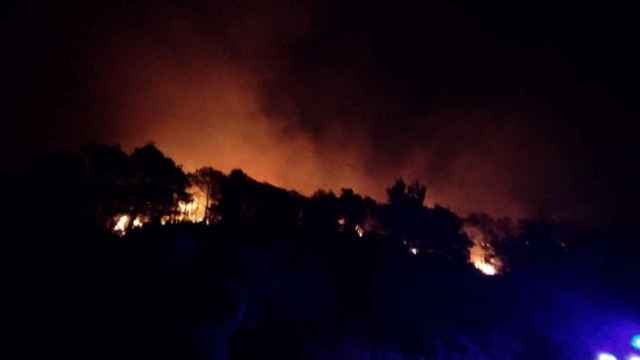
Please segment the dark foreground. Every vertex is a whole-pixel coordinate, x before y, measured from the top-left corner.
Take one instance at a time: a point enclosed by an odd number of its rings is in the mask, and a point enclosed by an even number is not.
[[[627,273],[628,269],[550,266],[488,278],[469,267],[461,268],[423,256],[414,256],[385,239],[373,237],[355,238],[337,232],[334,239],[320,242],[311,234],[288,234],[286,238],[255,239],[259,234],[235,229],[186,225],[150,226],[121,238],[102,232],[73,230],[66,244],[55,236],[28,239],[27,256],[17,265],[17,293],[21,295],[15,315],[15,333],[22,335],[18,353],[24,358],[56,354],[66,358],[123,359],[421,359],[591,359],[599,348],[623,348],[626,337],[638,329],[637,284],[615,281],[615,277]],[[39,229],[24,229],[34,235]]]

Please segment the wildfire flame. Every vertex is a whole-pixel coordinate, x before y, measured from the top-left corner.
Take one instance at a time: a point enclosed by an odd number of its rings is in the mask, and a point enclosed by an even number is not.
[[[489,244],[485,239],[485,235],[481,230],[474,226],[465,226],[464,231],[474,244],[470,249],[469,256],[469,261],[479,271],[488,276],[493,276],[499,274],[502,266],[501,260],[491,254],[494,254]],[[188,202],[180,201],[177,207],[177,214],[170,216],[163,216],[160,220],[161,224],[164,225],[170,222],[187,222],[198,223],[204,221],[206,201],[204,193],[196,187],[193,187],[188,190],[192,196],[192,200]],[[113,232],[121,236],[125,235],[131,222],[132,228],[141,228],[149,219],[139,215],[132,220],[131,215],[125,214],[121,214],[114,218],[115,224],[113,228]],[[357,224],[354,229],[359,237],[363,237],[365,233],[364,226]],[[409,252],[414,255],[418,255],[419,251],[417,247],[409,246],[406,240],[402,242],[409,247]],[[346,219],[342,217],[337,220],[340,229],[342,229],[346,223]]]
[[[477,262],[473,262],[474,267],[480,271],[484,274],[490,276],[496,275],[498,272],[496,267],[492,264],[485,261],[475,261]]]
[[[177,210],[175,215],[165,215],[160,220],[161,225],[166,225],[167,223],[186,222],[198,223],[204,221],[205,213],[205,194],[197,188],[193,187],[188,190],[192,197],[192,200],[188,202],[180,201],[177,206]],[[115,224],[111,230],[117,235],[124,236],[129,228],[129,224],[133,228],[140,228],[149,222],[149,218],[145,216],[139,215],[132,220],[132,215],[126,214],[120,214],[113,219]]]
[[[139,216],[137,216],[134,220],[132,226],[134,227],[132,228],[137,228],[142,227],[142,226],[144,223],[141,217]]]
[[[125,234],[130,220],[130,216],[128,215],[121,215],[116,218],[116,222],[112,232],[123,235]]]
[[[499,259],[494,256],[491,258],[491,248],[485,239],[485,234],[479,229],[473,226],[465,226],[464,230],[468,237],[475,244],[470,248],[469,255],[469,262],[473,264],[474,267],[487,276],[493,276],[498,274],[502,265]]]
[[[192,197],[192,200],[189,202],[180,201],[178,204],[178,214],[175,218],[175,221],[180,222],[187,222],[198,223],[204,221],[205,214],[206,210],[205,208],[206,200],[204,192],[197,187],[191,187],[188,191]]]

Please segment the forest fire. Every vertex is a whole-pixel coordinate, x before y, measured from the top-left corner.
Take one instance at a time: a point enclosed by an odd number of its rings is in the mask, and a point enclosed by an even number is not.
[[[132,225],[134,229],[135,228],[142,227],[142,226],[144,223],[141,217],[139,216],[137,216],[134,220]]]
[[[194,186],[187,190],[192,198],[190,202],[179,201],[177,209],[178,213],[173,220],[176,222],[187,222],[198,223],[204,221],[206,209],[205,210],[206,202],[206,196],[202,190]]]
[[[640,360],[640,239],[638,217],[640,167],[636,160],[640,53],[632,45],[640,35],[635,3],[535,1],[462,1],[354,2],[333,0],[281,1],[140,0],[136,1],[14,1],[3,12],[3,130],[5,195],[4,268],[9,352],[25,359],[68,358],[215,360],[279,359],[480,360]]]
[[[132,222],[131,220],[131,216],[126,214],[118,215],[114,220],[115,224],[112,230],[114,233],[120,236],[124,236],[129,229],[130,224],[132,228],[140,228],[146,223],[141,216],[137,216]]]
[[[116,222],[113,231],[115,233],[124,235],[126,232],[128,224],[130,220],[130,216],[128,215],[121,215],[116,218]]]
[[[496,257],[491,246],[485,239],[485,234],[477,227],[469,225],[465,225],[463,229],[466,234],[473,243],[473,245],[469,250],[469,262],[479,271],[488,276],[493,276],[499,274],[502,264],[499,258]]]
[[[204,221],[205,213],[205,206],[204,193],[196,187],[191,187],[188,191],[192,198],[189,202],[179,201],[176,210],[176,214],[172,215],[166,215],[160,218],[160,224],[165,225],[168,223],[177,223],[184,222],[199,223]],[[123,237],[130,228],[140,228],[149,222],[148,216],[137,215],[132,221],[132,216],[128,214],[120,214],[113,219],[115,224],[112,229],[113,233]]]
[[[494,265],[487,262],[483,260],[478,260],[480,261],[474,261],[473,263],[474,267],[480,271],[484,274],[490,276],[496,275],[498,273],[496,268]]]
[[[479,271],[483,274],[489,276],[495,276],[501,272],[502,264],[501,260],[496,257],[493,249],[487,239],[487,235],[479,227],[468,224],[462,228],[465,233],[474,244],[469,250],[469,257],[468,261]],[[197,186],[193,186],[187,189],[190,196],[190,201],[178,201],[173,215],[165,215],[160,218],[160,224],[163,225],[174,223],[199,223],[205,221],[206,213],[206,208],[209,203],[206,198],[206,194]],[[150,221],[148,216],[137,215],[133,220],[131,214],[120,214],[113,219],[114,223],[112,231],[119,236],[124,236],[130,229],[141,228]],[[365,236],[365,227],[357,223],[353,229],[356,235],[361,238]],[[347,220],[344,216],[337,219],[338,231],[344,231],[347,224]],[[412,255],[419,255],[419,247],[411,246],[404,240],[405,247],[406,245],[409,251]]]
[[[474,241],[474,245],[470,248],[469,255],[469,262],[473,264],[474,267],[484,274],[489,276],[493,276],[499,273],[500,265],[500,260],[491,255],[491,250],[488,244],[476,242],[476,240],[472,238],[472,241]]]

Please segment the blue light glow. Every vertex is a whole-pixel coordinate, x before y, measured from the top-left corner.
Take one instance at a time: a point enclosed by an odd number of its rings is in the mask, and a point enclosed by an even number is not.
[[[640,350],[640,334],[633,336],[631,340],[631,346],[636,349]]]
[[[599,353],[597,356],[596,360],[617,360],[617,359],[613,354],[607,353]]]

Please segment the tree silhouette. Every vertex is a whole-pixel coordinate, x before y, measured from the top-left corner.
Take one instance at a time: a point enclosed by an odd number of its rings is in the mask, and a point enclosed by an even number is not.
[[[463,264],[467,263],[469,256],[469,249],[473,244],[462,230],[463,222],[459,217],[448,209],[438,205],[433,208],[428,209],[426,219],[426,239],[420,243],[422,249],[426,252],[431,252],[446,259],[459,264]]]
[[[81,149],[81,154],[85,162],[85,177],[88,188],[89,196],[95,207],[97,223],[105,224],[115,216],[129,211],[130,197],[132,192],[130,188],[129,189],[131,174],[128,155],[117,145],[107,145],[96,144],[86,146]]]
[[[392,236],[397,238],[407,245],[414,247],[421,241],[425,234],[424,223],[426,213],[423,204],[426,194],[426,187],[416,182],[408,187],[400,177],[391,187],[387,189],[388,201],[383,212],[383,223]]]
[[[33,321],[54,324],[71,319],[83,333],[61,339],[106,339],[103,346],[90,346],[123,354],[131,346],[138,358],[151,351],[156,358],[201,358],[203,351],[231,348],[231,357],[255,357],[261,353],[284,358],[299,358],[308,341],[333,336],[375,339],[372,348],[389,348],[423,357],[523,358],[521,351],[552,359],[557,352],[551,338],[539,332],[540,317],[549,316],[549,324],[561,311],[547,312],[552,304],[564,310],[584,302],[566,290],[587,285],[590,293],[617,299],[616,304],[638,304],[640,297],[636,284],[638,243],[635,227],[592,230],[544,220],[513,221],[476,213],[464,219],[465,225],[477,227],[510,270],[507,276],[492,279],[468,270],[469,239],[460,231],[464,220],[443,206],[425,207],[426,187],[417,181],[408,185],[400,178],[387,190],[388,200],[382,205],[349,189],[342,189],[337,197],[332,191],[318,191],[309,198],[253,179],[239,169],[226,176],[213,168],[202,168],[187,177],[180,167],[151,144],[135,150],[129,157],[118,146],[90,145],[75,153],[57,153],[33,164],[34,171],[13,195],[23,217],[19,223],[20,245],[27,256],[20,258],[15,267],[29,273],[27,288],[55,289],[57,293],[32,307],[40,314]],[[143,226],[139,231],[127,232],[127,241],[116,241],[103,221],[118,214],[139,215],[156,220],[175,211],[177,201],[186,200],[189,181],[208,195],[207,217],[220,215],[223,220],[208,225],[183,223],[164,226]],[[381,224],[361,239],[354,236],[355,225]],[[85,316],[94,308],[104,308],[98,319]],[[43,299],[42,292],[36,291],[28,298]],[[637,317],[631,306],[625,316]],[[24,202],[25,191],[34,198]],[[22,241],[28,235],[37,241]]]
[[[577,237],[575,229],[565,225],[541,220],[520,220],[517,225],[517,229],[511,233],[501,241],[496,241],[494,245],[496,252],[510,270],[532,266],[545,267],[559,262],[564,257],[566,257],[569,245]]]
[[[140,148],[136,148],[130,156],[129,162],[132,173],[131,182],[131,214],[133,219],[139,215],[147,216],[154,223],[159,223],[162,216],[174,214],[179,201],[189,201],[190,197],[186,190],[190,184],[187,177],[180,167],[175,164],[173,160],[167,157],[152,144],[148,144]]]
[[[215,215],[213,211],[214,206],[219,202],[222,196],[222,185],[225,179],[225,175],[221,172],[210,167],[203,167],[196,170],[195,172],[188,175],[191,184],[197,186],[205,195],[205,207],[204,218],[207,223],[213,223]]]
[[[344,225],[350,230],[354,229],[356,225],[362,224],[365,220],[366,212],[363,197],[356,193],[351,189],[346,189],[342,188],[339,199],[340,211],[344,221]]]
[[[250,215],[250,210],[245,198],[247,197],[246,191],[248,187],[248,176],[242,171],[238,169],[233,169],[228,176],[221,184],[221,197],[216,209],[222,217],[223,222],[232,226],[239,224]]]
[[[426,186],[420,184],[417,180],[408,186],[407,186],[402,178],[399,178],[391,187],[387,189],[388,200],[388,204],[392,206],[407,207],[422,207],[426,196]]]
[[[314,233],[317,234],[323,232],[333,232],[338,228],[339,212],[339,204],[337,196],[331,191],[318,190],[314,193],[306,204],[304,211],[304,218],[305,226]]]
[[[407,246],[415,249],[419,252],[425,254],[436,255],[458,263],[466,263],[468,256],[468,248],[473,244],[462,232],[462,220],[446,208],[439,206],[432,208],[427,208],[423,206],[426,195],[426,186],[415,181],[408,187],[402,179],[398,179],[387,191],[388,197],[388,202],[384,208],[383,215],[383,222],[392,236],[400,240]]]

